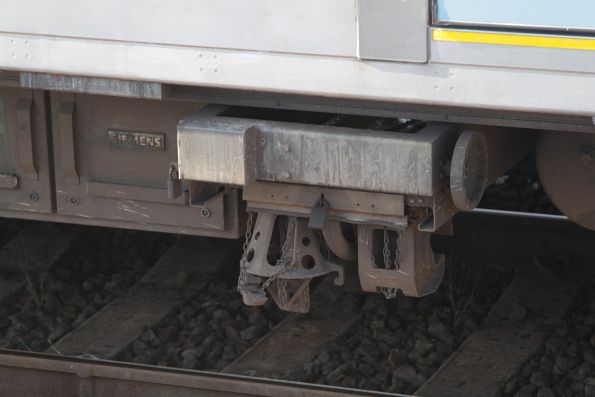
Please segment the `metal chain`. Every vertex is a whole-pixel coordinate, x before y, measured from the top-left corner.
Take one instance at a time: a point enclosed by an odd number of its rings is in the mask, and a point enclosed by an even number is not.
[[[396,243],[395,258],[392,267],[390,260],[390,247],[389,234],[388,230],[384,227],[383,234],[383,247],[382,251],[384,263],[384,268],[388,270],[398,270],[399,266],[400,255],[400,251],[399,244],[400,234],[398,235]],[[379,291],[384,294],[385,298],[388,300],[396,298],[398,292],[398,288],[380,287]],[[368,246],[369,251],[371,255],[371,260],[373,268],[378,268],[375,262],[375,258],[372,251],[369,246],[368,239],[369,233],[368,228],[367,227],[366,232],[365,240]]]
[[[395,271],[400,269],[400,242],[401,232],[398,232],[397,230],[397,236],[395,244],[396,244],[395,253],[394,263],[393,263]]]
[[[388,230],[385,227],[383,230],[383,250],[384,268],[390,270],[391,268],[390,259],[389,234]]]
[[[251,238],[252,232],[252,228],[254,213],[252,212],[248,212],[248,217],[246,226],[245,239],[243,245],[243,251],[242,256],[240,260],[240,273],[238,278],[237,291],[241,293],[243,292],[247,279],[247,252],[248,248]]]
[[[295,259],[294,261],[295,254],[294,250],[296,235],[296,230],[297,217],[288,217],[288,224],[286,237],[282,247],[281,257],[276,263],[276,267],[280,269],[269,277],[262,285],[260,289],[263,291],[273,282],[279,278],[283,274],[292,269],[295,265]],[[278,297],[281,303],[286,298],[287,292],[287,283],[283,280],[279,280],[278,285]]]

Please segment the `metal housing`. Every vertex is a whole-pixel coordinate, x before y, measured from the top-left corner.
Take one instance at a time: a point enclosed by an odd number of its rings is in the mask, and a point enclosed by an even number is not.
[[[181,179],[215,182],[223,184],[243,185],[252,180],[303,184],[356,190],[429,196],[433,196],[447,184],[447,179],[440,167],[450,159],[457,135],[457,126],[437,123],[430,124],[414,134],[399,133],[328,126],[241,119],[217,116],[201,117],[197,115],[181,121],[178,127],[178,153]]]

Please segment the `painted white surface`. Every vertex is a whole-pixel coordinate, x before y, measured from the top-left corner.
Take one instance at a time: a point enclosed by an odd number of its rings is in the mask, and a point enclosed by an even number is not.
[[[421,65],[393,62],[361,61],[347,58],[289,54],[278,54],[131,43],[6,34],[0,33],[0,69],[29,71],[150,81],[198,86],[310,95],[340,98],[352,98],[417,104],[451,106],[560,114],[595,115],[595,78],[593,74],[511,68],[429,63]]]
[[[137,0],[0,0],[0,32],[4,32],[135,42],[260,51],[331,55],[336,56],[355,56],[357,35],[355,0]]]

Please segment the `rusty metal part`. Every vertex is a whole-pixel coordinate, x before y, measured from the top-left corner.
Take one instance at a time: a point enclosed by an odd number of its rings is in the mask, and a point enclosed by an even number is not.
[[[320,241],[316,233],[307,227],[307,219],[299,217],[295,225],[295,242],[293,247],[292,264],[291,269],[282,274],[284,279],[303,279],[321,276],[333,272],[337,272],[336,285],[341,285],[343,281],[343,268],[338,265],[324,259],[320,252]],[[273,234],[276,219],[279,215],[267,213],[259,213],[248,249],[248,260],[247,269],[248,273],[264,277],[271,277],[279,270],[275,264],[268,263],[267,255]]]
[[[344,227],[348,226],[350,225],[340,222],[328,221],[322,231],[325,242],[333,253],[343,260],[352,261],[357,260],[357,249],[356,242],[349,241],[345,236]]]
[[[318,186],[310,186],[285,183],[257,182],[244,186],[243,197],[247,202],[249,210],[260,211],[269,211],[310,218],[313,208],[322,196],[328,204],[328,221],[339,221],[353,223],[367,223],[392,227],[403,227],[408,223],[405,214],[405,203],[402,195],[329,188]]]
[[[536,155],[537,165],[540,181],[546,193],[554,205],[574,222],[588,229],[595,230],[595,136],[591,134],[569,133],[562,134],[556,133],[543,133],[538,140]]]
[[[486,186],[488,175],[488,151],[487,142],[482,132],[467,130],[462,133],[457,140],[454,150],[450,170],[450,185],[453,201],[457,208],[464,211],[473,209],[479,204]]]
[[[361,286],[364,291],[376,292],[382,288],[395,288],[401,290],[404,295],[418,297],[424,296],[435,292],[439,286],[444,274],[445,255],[435,255],[430,244],[431,233],[419,232],[416,222],[411,225],[405,229],[397,230],[398,236],[398,246],[399,258],[396,268],[389,269],[376,267],[374,258],[375,238],[374,230],[385,230],[366,225],[358,226],[358,267]]]
[[[274,301],[281,310],[299,313],[307,313],[310,309],[310,290],[309,285],[313,278],[308,278],[296,280],[286,279],[278,277],[271,282],[267,288],[267,290]]]
[[[269,262],[268,256],[276,228],[276,223],[280,215],[268,213],[259,213],[245,256],[245,266],[246,280],[242,283],[246,286],[242,292],[245,304],[257,305],[264,304],[265,300],[261,291],[266,288],[279,307],[285,310],[299,312],[307,312],[309,308],[309,284],[312,279],[329,273],[336,272],[335,285],[342,285],[344,281],[344,271],[341,265],[331,262],[322,256],[320,248],[321,242],[316,232],[308,228],[308,219],[288,217],[287,233],[283,246],[280,259],[273,263]],[[262,283],[261,288],[256,287]]]
[[[419,222],[418,227],[419,231],[431,233],[438,231],[443,226],[450,221],[455,214],[460,210],[455,206],[449,187],[439,192],[433,197],[408,197],[407,202],[411,208],[427,208],[429,209],[421,222]]]
[[[296,397],[384,396],[389,397],[395,394],[367,391],[266,379],[261,379],[217,373],[167,368],[75,358],[60,357],[4,350],[0,352],[0,396],[35,397],[39,396],[50,397],[76,396],[95,397],[160,397],[166,395],[172,397],[209,396],[234,397],[268,397],[273,396]]]

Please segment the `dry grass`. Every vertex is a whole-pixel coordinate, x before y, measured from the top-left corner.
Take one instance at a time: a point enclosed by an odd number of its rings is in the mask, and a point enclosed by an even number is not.
[[[31,295],[37,307],[41,307],[41,301],[39,295],[36,290],[30,278],[28,269],[29,261],[28,254],[26,246],[24,239],[20,230],[19,229],[18,234],[21,246],[22,254],[22,261],[19,261],[19,265],[24,278],[26,282],[26,286],[28,291]]]
[[[480,278],[483,272],[483,265],[478,265],[462,263],[459,264],[447,263],[446,268],[446,273],[443,281],[441,287],[444,291],[452,310],[452,325],[455,329],[464,317],[463,314],[467,313],[475,299]]]

